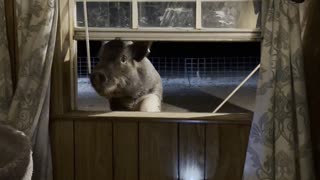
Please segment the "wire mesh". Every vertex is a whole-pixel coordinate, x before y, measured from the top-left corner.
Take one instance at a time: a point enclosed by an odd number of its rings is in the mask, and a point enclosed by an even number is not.
[[[162,78],[206,78],[216,76],[232,77],[236,76],[240,74],[246,74],[254,69],[258,65],[260,61],[260,57],[251,56],[246,57],[203,57],[205,58],[195,57],[149,57],[149,59]],[[78,57],[77,68],[79,78],[84,78],[88,77],[87,61],[85,57]],[[99,59],[96,57],[91,57],[91,69],[98,63]]]

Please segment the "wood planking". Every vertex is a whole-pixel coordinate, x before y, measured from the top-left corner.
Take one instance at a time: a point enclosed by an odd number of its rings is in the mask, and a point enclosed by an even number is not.
[[[138,123],[124,122],[114,122],[113,130],[114,142],[114,180],[138,180],[138,164],[139,166],[138,159]]]
[[[178,178],[178,140],[177,123],[141,123],[139,127],[139,149],[140,171],[140,180],[169,180]]]
[[[53,178],[57,180],[74,180],[74,140],[74,136],[73,121],[71,120],[55,120],[51,119],[50,124],[51,147],[52,152],[53,170]]]
[[[180,123],[148,122],[141,123],[126,121],[108,121],[101,119],[84,119],[75,121],[74,132],[73,129],[73,121],[67,119],[51,121],[54,177],[56,179],[115,179],[179,179],[184,179],[191,176],[187,172],[192,172],[191,175],[195,175],[201,179],[213,179],[217,180],[222,179],[241,179],[250,127],[249,125]],[[200,173],[194,170],[200,169]]]
[[[218,163],[223,163],[223,159],[221,159],[220,151],[223,150],[220,145],[221,141],[219,135],[219,125],[215,124],[211,125],[207,124],[209,125],[206,125],[206,170],[205,168],[206,174],[206,178],[204,179],[213,180],[221,180],[218,177],[218,168],[222,165]]]
[[[113,179],[113,168],[112,164],[113,160],[113,152],[112,146],[113,142],[112,137],[112,122],[105,121],[101,120],[91,120],[89,121],[76,121],[75,124],[75,174],[76,180],[90,180]]]
[[[240,180],[242,179],[242,173],[244,164],[247,145],[249,133],[249,126],[231,125],[210,125],[212,124],[206,126],[206,179],[211,180],[223,180],[227,179]]]
[[[186,123],[184,124],[179,124],[179,179],[204,179],[205,175],[205,170],[204,172],[205,166],[205,124],[192,124]]]

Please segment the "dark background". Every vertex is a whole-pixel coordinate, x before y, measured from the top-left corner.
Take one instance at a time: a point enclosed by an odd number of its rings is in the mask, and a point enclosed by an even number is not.
[[[151,49],[151,54],[150,52],[149,57],[232,57],[255,56],[260,56],[260,42],[166,42],[160,41],[162,42],[153,42]],[[100,41],[90,41],[90,48],[91,56],[93,57],[97,56],[101,43]],[[78,57],[86,57],[86,50],[85,41],[78,41]]]

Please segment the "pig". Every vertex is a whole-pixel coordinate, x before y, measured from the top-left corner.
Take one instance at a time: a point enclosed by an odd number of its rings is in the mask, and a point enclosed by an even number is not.
[[[103,44],[100,49],[99,55],[98,56],[99,60],[98,64],[94,67],[90,76],[90,81],[93,88],[99,95],[108,99],[110,104],[110,109],[113,111],[132,111],[155,112],[160,112],[161,110],[162,95],[163,91],[161,77],[147,57],[150,51],[151,42],[139,41],[133,42],[116,39]]]

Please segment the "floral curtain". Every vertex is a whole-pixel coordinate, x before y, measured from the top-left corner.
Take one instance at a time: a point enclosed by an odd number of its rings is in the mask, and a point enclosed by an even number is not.
[[[257,94],[256,107],[248,145],[247,153],[243,177],[244,180],[311,180],[315,179],[314,175],[311,144],[310,139],[310,126],[308,116],[304,79],[302,50],[301,46],[299,14],[298,5],[289,0],[268,0],[264,7],[266,11],[265,24],[263,31],[264,38],[262,43],[261,66]]]
[[[0,38],[1,42],[0,47],[0,121],[26,133],[32,141],[33,145],[34,172],[33,179],[52,179],[51,166],[51,158],[48,127],[49,117],[49,91],[51,68],[55,44],[57,23],[57,5],[55,0],[15,0],[15,10],[16,16],[18,56],[17,89],[12,90],[10,61],[9,56],[6,35],[5,20],[3,4],[3,0],[0,0]]]

